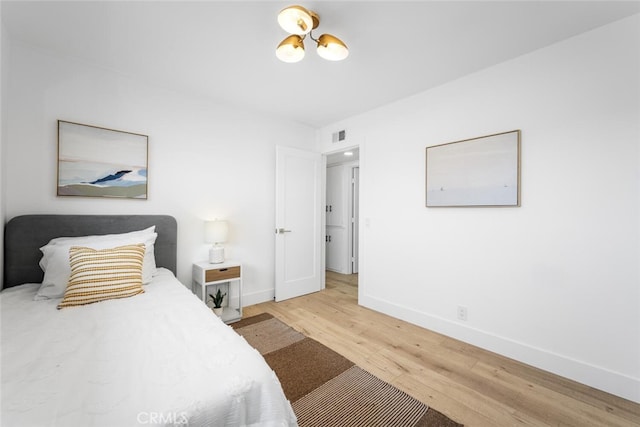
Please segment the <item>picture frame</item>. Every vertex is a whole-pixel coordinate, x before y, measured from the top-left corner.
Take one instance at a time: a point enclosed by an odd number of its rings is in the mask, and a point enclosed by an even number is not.
[[[520,206],[521,201],[520,188],[520,164],[521,130],[515,130],[489,135],[426,147],[426,207],[457,207]]]
[[[110,198],[147,199],[148,189],[148,136],[139,134],[61,120],[58,120],[58,149],[57,196],[103,197]]]

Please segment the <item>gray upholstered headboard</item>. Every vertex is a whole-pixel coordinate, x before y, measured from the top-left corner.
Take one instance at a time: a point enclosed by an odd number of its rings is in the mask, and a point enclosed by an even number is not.
[[[41,283],[43,278],[43,272],[39,266],[39,262],[42,255],[39,249],[55,237],[66,237],[120,233],[139,230],[155,225],[158,236],[154,247],[157,266],[166,268],[176,273],[177,237],[177,223],[174,217],[164,215],[25,215],[12,218],[6,225],[4,239],[4,274],[3,289],[25,283]]]

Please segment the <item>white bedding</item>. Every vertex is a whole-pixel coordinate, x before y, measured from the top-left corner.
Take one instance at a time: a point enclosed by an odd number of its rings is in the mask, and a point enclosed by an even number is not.
[[[233,426],[296,426],[296,418],[282,391],[278,379],[258,352],[220,320],[167,270],[159,268],[159,273],[150,284],[144,286],[145,293],[134,297],[57,310],[58,299],[33,301],[40,284],[29,284],[7,289],[0,294],[1,324],[1,393],[0,424],[4,427],[21,426],[121,426],[144,425]]]

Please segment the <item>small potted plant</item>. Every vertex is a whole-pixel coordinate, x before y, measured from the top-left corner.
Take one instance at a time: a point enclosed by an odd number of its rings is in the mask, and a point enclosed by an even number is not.
[[[218,288],[216,293],[212,295],[213,294],[208,294],[211,299],[214,305],[213,310],[215,314],[219,317],[221,317],[223,312],[223,309],[222,304],[223,300],[226,295],[226,293],[222,294],[221,290]]]

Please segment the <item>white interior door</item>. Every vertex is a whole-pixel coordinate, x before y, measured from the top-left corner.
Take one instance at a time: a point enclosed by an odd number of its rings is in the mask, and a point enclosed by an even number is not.
[[[321,212],[322,202],[322,171],[323,163],[321,154],[292,148],[277,146],[276,151],[276,218],[275,231],[276,235],[275,272],[275,300],[279,301],[321,290],[323,277],[321,259],[322,255],[323,233]]]

